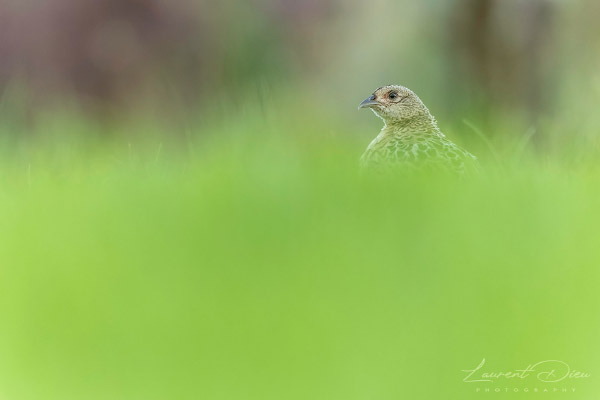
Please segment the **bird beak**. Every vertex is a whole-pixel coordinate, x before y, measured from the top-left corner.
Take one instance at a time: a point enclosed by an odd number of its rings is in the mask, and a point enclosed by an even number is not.
[[[370,97],[366,99],[362,102],[360,104],[358,107],[358,109],[367,108],[372,108],[376,106],[381,105],[379,102],[375,101],[375,95],[371,95]]]

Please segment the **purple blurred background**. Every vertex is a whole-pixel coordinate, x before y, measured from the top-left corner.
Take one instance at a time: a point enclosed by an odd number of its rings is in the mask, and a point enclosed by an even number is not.
[[[590,0],[573,1],[543,0],[463,0],[408,2],[345,2],[338,0],[260,0],[215,2],[186,0],[4,0],[0,5],[0,90],[5,91],[12,85],[26,87],[30,96],[28,105],[35,107],[59,103],[65,98],[75,98],[78,105],[92,112],[120,113],[128,107],[200,107],[203,102],[232,90],[243,92],[264,84],[276,87],[299,87],[318,93],[346,91],[351,102],[380,84],[395,82],[408,85],[450,114],[476,108],[485,116],[492,111],[518,112],[533,120],[557,107],[555,94],[586,86],[577,76],[588,73],[590,81],[597,82],[600,41],[600,30],[595,19],[600,13],[600,3]]]

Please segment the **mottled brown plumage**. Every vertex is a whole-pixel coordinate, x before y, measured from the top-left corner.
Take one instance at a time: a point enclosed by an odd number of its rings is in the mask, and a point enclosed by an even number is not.
[[[378,89],[368,98],[361,103],[359,108],[369,108],[384,121],[384,127],[376,138],[371,142],[361,158],[361,167],[369,170],[386,171],[392,170],[403,172],[413,170],[424,170],[441,171],[455,173],[461,176],[478,170],[478,164],[475,156],[451,142],[439,129],[435,119],[417,95],[408,88],[397,85],[388,85]]]

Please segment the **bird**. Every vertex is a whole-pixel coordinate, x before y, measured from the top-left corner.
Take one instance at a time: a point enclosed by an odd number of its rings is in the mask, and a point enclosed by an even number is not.
[[[458,146],[446,137],[438,127],[436,120],[422,101],[412,90],[400,85],[388,85],[376,89],[373,94],[360,103],[359,109],[370,109],[384,122],[384,126],[376,138],[370,143],[360,159],[360,166],[363,171],[389,172],[436,171],[447,173],[461,177],[474,174],[479,171],[479,163],[475,156]]]

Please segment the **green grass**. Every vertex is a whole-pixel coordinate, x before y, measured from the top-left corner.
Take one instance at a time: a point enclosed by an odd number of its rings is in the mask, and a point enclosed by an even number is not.
[[[251,112],[225,124],[206,122],[191,130],[202,138],[179,141],[141,137],[143,133],[107,143],[78,136],[100,128],[66,119],[38,129],[39,138],[4,148],[0,179],[0,399],[156,399],[359,400],[515,398],[515,394],[476,394],[477,384],[462,383],[464,369],[475,368],[485,356],[490,371],[516,370],[543,360],[561,359],[576,369],[592,373],[592,378],[549,386],[531,379],[479,388],[577,388],[573,395],[517,395],[521,397],[592,399],[600,389],[596,376],[600,362],[599,284],[600,166],[593,161],[565,164],[563,155],[538,155],[522,150],[519,159],[511,158],[513,143],[496,149],[498,160],[475,137],[469,143],[478,148],[487,172],[478,180],[456,182],[434,176],[417,176],[395,181],[360,180],[355,163],[369,137],[317,119],[284,131],[282,121],[302,119],[290,114],[273,119]]]

